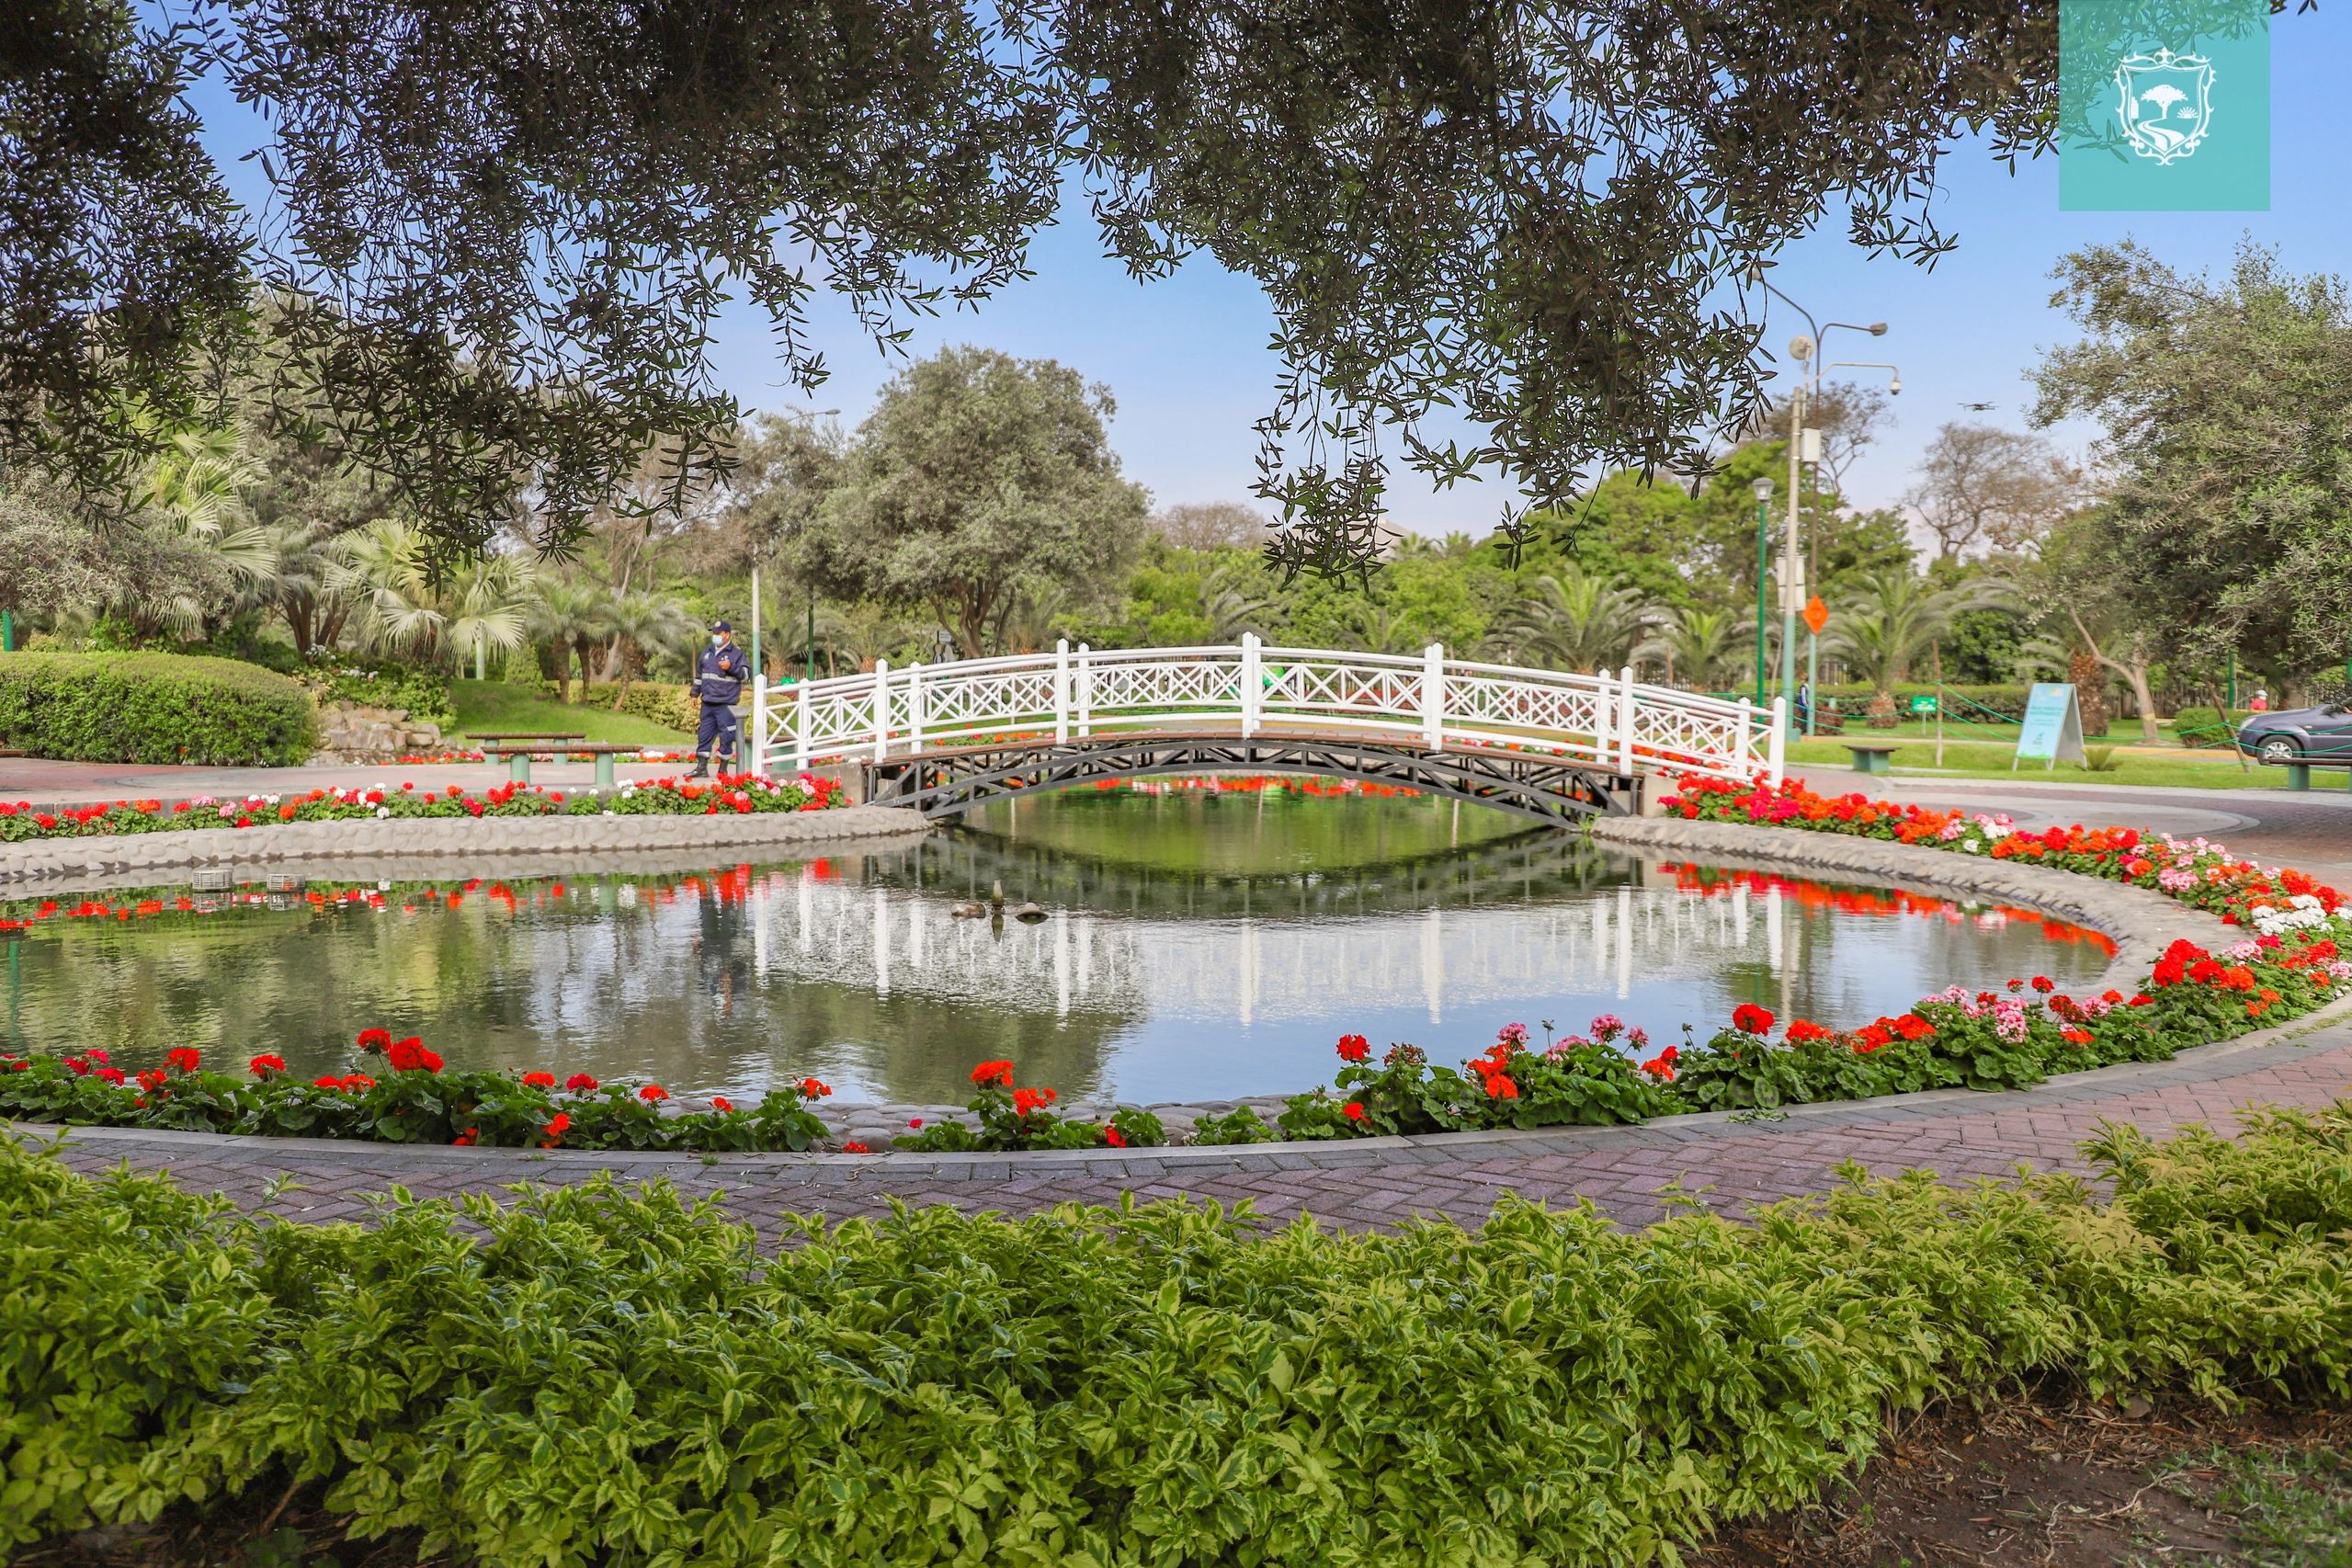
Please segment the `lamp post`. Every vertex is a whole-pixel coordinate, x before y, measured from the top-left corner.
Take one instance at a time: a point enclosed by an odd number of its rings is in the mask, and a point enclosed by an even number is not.
[[[1760,709],[1766,702],[1766,584],[1767,573],[1769,519],[1769,505],[1774,490],[1774,482],[1760,476],[1753,482],[1752,492],[1757,501],[1757,569],[1755,664],[1755,702]]]

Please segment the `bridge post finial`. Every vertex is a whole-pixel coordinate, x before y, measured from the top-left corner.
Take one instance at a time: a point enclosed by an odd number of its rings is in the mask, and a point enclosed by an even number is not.
[[[1633,667],[1622,666],[1619,699],[1618,745],[1619,749],[1618,772],[1630,778],[1635,773],[1635,735],[1637,707],[1636,685]]]
[[[1433,642],[1425,650],[1420,703],[1425,750],[1433,755],[1443,752],[1445,663],[1444,648],[1441,642]]]
[[[1055,744],[1065,745],[1070,738],[1070,646],[1067,638],[1061,638],[1055,643],[1052,689],[1055,728]]]
[[[1241,645],[1242,653],[1238,696],[1242,735],[1245,738],[1254,736],[1258,727],[1263,691],[1261,646],[1259,637],[1253,631],[1244,633]]]

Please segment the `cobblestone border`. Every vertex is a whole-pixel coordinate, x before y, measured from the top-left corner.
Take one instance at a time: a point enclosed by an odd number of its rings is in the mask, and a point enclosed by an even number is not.
[[[946,1179],[1009,1165],[1026,1173],[1104,1168],[1131,1176],[1192,1161],[1272,1160],[1276,1169],[1300,1169],[1347,1163],[1339,1151],[1360,1151],[1368,1160],[1422,1158],[1413,1151],[1456,1151],[1447,1158],[1489,1158],[1515,1148],[1586,1147],[1601,1134],[1641,1132],[1687,1141],[1744,1113],[1687,1113],[1630,1127],[1512,1130],[1328,1142],[945,1155],[892,1153],[886,1145],[911,1120],[971,1119],[960,1106],[847,1103],[815,1108],[837,1138],[866,1142],[877,1153],[647,1154],[483,1148],[449,1149],[125,1129],[74,1129],[85,1145],[251,1151],[267,1148],[375,1159],[385,1149],[430,1162],[506,1161],[517,1180],[543,1162],[615,1169],[846,1167],[922,1172]],[[1593,836],[1619,848],[1704,857],[1707,861],[1845,875],[1969,893],[2058,914],[2101,930],[2118,941],[2106,977],[2132,989],[2170,941],[2184,935],[2210,948],[2239,934],[2219,918],[2150,892],[2071,872],[1884,841],[1733,824],[1616,818],[1596,823]],[[2064,1075],[2015,1095],[2031,1096],[2065,1087],[2062,1102],[2120,1089],[2199,1081],[2222,1059],[2288,1043],[2352,1016],[2351,997],[2292,1023],[2184,1051],[2167,1062],[2123,1064]],[[1786,1108],[1790,1119],[1809,1119],[1900,1103],[1899,1115],[1926,1115],[2006,1097],[1958,1089]],[[1199,1118],[1249,1104],[1270,1122],[1286,1096],[1150,1104],[1173,1136],[1187,1137]],[[1062,1108],[1071,1116],[1101,1119],[1124,1101],[1077,1097]],[[852,807],[783,820],[912,815],[884,808]],[[571,820],[605,828],[620,822],[700,825],[708,819],[583,819]],[[60,1130],[47,1124],[17,1124],[21,1132],[52,1136]],[[568,826],[525,818],[501,826]]]
[[[668,850],[736,850],[829,843],[842,840],[921,837],[931,825],[915,812],[860,804],[816,812],[728,812],[710,815],[565,815],[550,817],[419,818],[323,822],[31,840],[0,846],[0,885],[139,877],[213,868],[277,867],[386,858],[463,858],[472,861],[509,855],[591,854]]]

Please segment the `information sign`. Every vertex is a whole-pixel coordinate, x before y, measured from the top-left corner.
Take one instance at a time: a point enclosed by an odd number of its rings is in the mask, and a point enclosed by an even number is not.
[[[2021,760],[2043,760],[2048,767],[2061,760],[2080,765],[2085,759],[2081,718],[2075,687],[2070,683],[2036,683],[2031,688],[2013,764],[2013,771]]]

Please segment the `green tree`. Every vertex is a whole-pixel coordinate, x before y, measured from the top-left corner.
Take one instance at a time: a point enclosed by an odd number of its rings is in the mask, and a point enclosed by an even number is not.
[[[1051,584],[1077,598],[1110,591],[1140,542],[1147,504],[1142,490],[1122,478],[1104,425],[1113,407],[1108,390],[1085,385],[1075,371],[1049,360],[1019,360],[993,350],[965,347],[917,363],[888,384],[846,460],[839,485],[803,518],[783,524],[786,548],[801,575],[829,595],[923,608],[954,633],[967,657],[1003,646],[1007,622],[1022,592]]]
[[[1664,17],[1653,0],[1464,6],[1443,0],[1341,9],[1301,0],[1048,0],[998,7],[943,0],[539,6],[522,21],[504,0],[254,0],[204,10],[185,28],[125,0],[19,0],[0,35],[0,212],[11,330],[0,335],[0,463],[36,456],[105,486],[151,444],[120,413],[143,402],[177,416],[196,403],[200,362],[244,342],[255,273],[297,301],[267,324],[318,368],[296,396],[449,548],[480,550],[528,492],[550,543],[574,537],[636,470],[652,431],[680,437],[679,484],[717,454],[740,411],[712,392],[717,312],[737,297],[767,315],[783,380],[805,391],[827,371],[807,324],[813,293],[829,288],[884,345],[938,305],[970,306],[1027,273],[1031,235],[1062,214],[1066,175],[1082,169],[1107,252],[1154,279],[1199,249],[1264,288],[1285,369],[1267,419],[1265,498],[1306,520],[1278,542],[1290,562],[1341,573],[1374,559],[1387,455],[1449,479],[1490,460],[1540,499],[1573,496],[1593,465],[1689,472],[1725,407],[1756,400],[1754,264],[1836,213],[1866,246],[1925,260],[1949,247],[1929,201],[1955,123],[1981,128],[1996,156],[2047,148],[2055,131],[2056,6],[1987,0],[1854,10],[1855,0],[1693,0]],[[266,225],[228,199],[195,106],[233,101],[267,126]],[[1432,416],[1473,426],[1459,444],[1424,427]]]
[[[386,520],[336,540],[331,587],[356,595],[360,605],[359,633],[371,650],[453,668],[469,654],[479,661],[489,652],[518,649],[525,641],[531,570],[514,555],[489,555],[453,575],[437,570],[429,536],[412,525]]]
[[[1630,589],[1570,565],[1557,574],[1537,577],[1529,592],[1499,622],[1495,634],[1517,661],[1548,664],[1579,673],[1605,671],[1629,659],[1641,629],[1642,606]]]
[[[1743,676],[1742,660],[1749,656],[1753,633],[1752,616],[1745,619],[1724,609],[1688,608],[1666,611],[1635,650],[1636,655],[1661,663],[1668,683],[1679,681],[1706,690],[1738,682]]]
[[[1824,649],[1844,659],[1855,674],[1886,692],[1903,681],[1965,610],[1985,608],[2005,597],[2004,586],[1988,578],[1974,578],[1947,588],[1908,570],[1889,569],[1859,576],[1846,585],[1824,631]]]
[[[2274,253],[2248,244],[2226,277],[2184,276],[2130,243],[2085,247],[2060,262],[2055,300],[2086,333],[2082,342],[2052,351],[2037,371],[2037,422],[2087,415],[2106,427],[2096,456],[2106,483],[2097,527],[2108,536],[2114,613],[2122,623],[2149,631],[2157,653],[2194,668],[2218,669],[2232,652],[2256,666],[2302,671],[2343,663],[2352,623],[2352,508],[2346,506],[2346,474],[2352,472],[2352,313],[2341,278],[2287,274]]]

